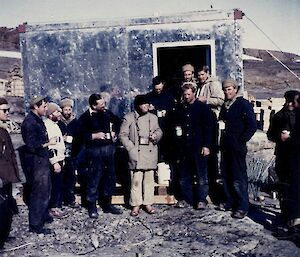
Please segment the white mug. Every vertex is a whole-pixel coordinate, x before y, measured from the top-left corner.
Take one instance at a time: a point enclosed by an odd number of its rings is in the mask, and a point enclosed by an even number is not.
[[[70,143],[72,143],[73,139],[73,137],[71,136],[66,136],[65,142]]]

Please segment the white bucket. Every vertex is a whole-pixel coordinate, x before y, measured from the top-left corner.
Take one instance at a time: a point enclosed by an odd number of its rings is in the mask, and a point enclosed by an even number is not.
[[[169,185],[169,182],[171,173],[169,165],[163,162],[159,163],[158,164],[157,176],[158,178],[158,184],[165,185]]]

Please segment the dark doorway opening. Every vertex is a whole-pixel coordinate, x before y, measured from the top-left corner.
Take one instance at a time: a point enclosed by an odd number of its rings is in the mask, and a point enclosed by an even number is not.
[[[183,78],[182,69],[182,65],[189,63],[193,65],[195,69],[195,72],[200,68],[205,65],[211,66],[211,62],[210,58],[211,54],[211,45],[193,45],[191,46],[183,46],[161,47],[157,47],[157,73],[165,80],[167,87],[171,88],[172,87],[181,83]]]

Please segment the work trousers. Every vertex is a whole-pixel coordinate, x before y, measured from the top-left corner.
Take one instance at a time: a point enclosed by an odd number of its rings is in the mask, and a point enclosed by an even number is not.
[[[62,161],[58,163],[60,164],[62,168],[61,172],[58,173],[54,172],[53,165],[51,165],[51,195],[49,207],[52,208],[60,208],[62,207],[63,193],[63,163]]]
[[[224,181],[224,189],[227,199],[227,206],[232,208],[234,211],[238,210],[248,212],[249,206],[248,185],[248,181],[246,159],[246,151],[235,151],[231,149],[226,149],[222,154],[222,173]]]
[[[199,202],[207,202],[206,198],[207,198],[209,186],[208,188],[207,160],[207,157],[203,157],[200,153],[187,153],[184,158],[179,169],[179,182],[181,195],[183,199],[190,204],[196,204]]]
[[[132,206],[149,205],[153,204],[154,198],[154,171],[152,170],[131,170],[131,181],[130,204]]]
[[[69,157],[68,156],[65,160],[65,164],[62,171],[63,177],[63,202],[67,205],[71,203],[75,202],[75,190],[76,180],[75,167],[73,158]]]
[[[115,146],[112,144],[108,145],[91,147],[87,147],[86,152],[87,150],[87,157],[89,161],[89,164],[87,178],[87,202],[95,203],[98,199],[100,194],[100,198],[106,199],[110,199],[115,189],[116,179],[114,162]]]
[[[10,199],[8,198],[12,198],[12,187],[11,183],[4,185],[4,187],[0,189],[0,249],[2,249],[7,238],[8,238],[11,227],[12,221],[13,213],[12,209],[10,205]]]
[[[48,215],[48,207],[50,198],[51,190],[50,166],[49,160],[50,159],[46,158],[35,155],[33,157],[32,170],[33,174],[32,178],[30,194],[29,203],[28,208],[29,206],[29,226],[40,227],[44,226],[44,220]]]

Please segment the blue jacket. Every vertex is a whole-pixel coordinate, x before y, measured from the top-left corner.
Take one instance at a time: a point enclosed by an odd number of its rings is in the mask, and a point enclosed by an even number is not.
[[[183,135],[183,140],[181,141],[185,154],[194,153],[199,153],[201,151],[202,147],[206,147],[210,148],[212,144],[212,138],[213,116],[212,112],[207,105],[197,100],[192,104],[184,104],[179,107],[174,116],[175,120],[173,122],[173,131],[178,125],[181,127]]]
[[[49,141],[47,132],[43,120],[31,111],[30,111],[28,115],[25,118],[21,126],[21,131],[22,137],[27,149],[28,153],[42,157],[49,158],[48,148],[43,148],[45,147],[41,146]]]
[[[224,104],[222,105],[219,117],[219,119],[225,121],[225,129],[222,135],[221,142],[221,150],[230,150],[246,152],[247,150],[246,146],[246,142],[249,141],[254,134],[257,128],[256,120],[252,105],[245,99],[241,97],[237,97],[234,103],[227,110]]]

